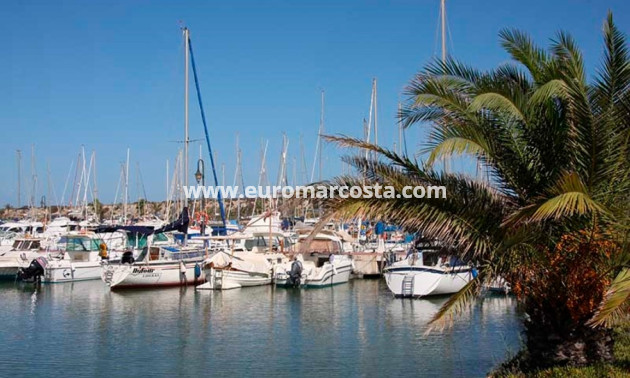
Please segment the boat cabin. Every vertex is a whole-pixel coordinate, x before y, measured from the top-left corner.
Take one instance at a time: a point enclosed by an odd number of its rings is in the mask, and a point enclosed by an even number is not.
[[[141,252],[136,261],[155,261],[160,260],[175,261],[195,259],[205,256],[205,251],[202,249],[171,246],[153,246],[149,247],[144,247]]]
[[[258,252],[269,252],[269,245],[270,233],[256,232],[249,238],[245,239],[243,247],[245,251]],[[283,233],[273,233],[272,231],[271,236],[272,251],[291,251],[293,248],[293,243],[290,238],[286,237]]]
[[[15,240],[12,246],[12,251],[22,251],[35,250],[39,250],[41,246],[41,241],[38,239],[22,238],[20,238]]]
[[[64,251],[71,261],[76,262],[98,261],[100,259],[99,254],[99,245],[104,242],[99,238],[93,237],[89,235],[67,235],[61,237],[60,243],[65,246]]]

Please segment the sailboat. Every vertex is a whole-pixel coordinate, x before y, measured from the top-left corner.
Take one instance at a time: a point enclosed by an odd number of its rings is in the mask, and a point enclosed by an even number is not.
[[[179,286],[202,283],[200,264],[206,256],[203,248],[175,244],[159,245],[153,245],[149,243],[142,251],[137,259],[133,259],[130,252],[121,259],[120,263],[104,265],[102,270],[101,279],[113,290],[124,288],[142,288],[162,286]],[[188,209],[184,208],[179,218],[175,221],[157,230],[148,229],[144,231],[148,241],[151,241],[150,235],[159,234],[172,231],[186,232],[189,224]],[[128,226],[113,226],[118,229],[125,230],[132,230],[139,234],[143,232],[140,227]]]
[[[157,234],[172,231],[177,231],[184,234],[182,245],[176,244],[145,247],[135,262],[125,258],[119,265],[112,265],[103,269],[102,279],[113,290],[121,288],[138,287],[174,286],[204,283],[204,278],[201,273],[201,263],[207,257],[206,247],[196,244],[187,245],[189,224],[188,199],[179,218],[170,224],[150,233]],[[214,162],[199,85],[192,46],[188,28],[183,28],[183,34],[185,45],[185,109],[184,170],[185,186],[188,187],[189,172],[188,165],[189,130],[188,103],[188,94],[189,60],[192,66],[197,96],[214,179],[215,187],[218,183]],[[221,234],[227,231],[224,206],[220,192],[218,198],[222,222]]]

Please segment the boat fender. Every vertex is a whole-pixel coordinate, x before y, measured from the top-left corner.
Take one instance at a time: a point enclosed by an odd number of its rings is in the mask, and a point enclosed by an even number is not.
[[[472,275],[473,279],[476,279],[478,277],[478,273],[477,269],[473,267],[471,270]]]
[[[201,267],[199,263],[196,263],[194,269],[195,278],[199,278],[200,277],[202,272]]]

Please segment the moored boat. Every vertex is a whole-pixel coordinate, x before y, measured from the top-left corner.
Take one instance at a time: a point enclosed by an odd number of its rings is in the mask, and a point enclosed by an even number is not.
[[[204,261],[204,274],[206,282],[196,288],[200,290],[223,290],[253,286],[259,286],[271,284],[275,264],[283,263],[289,261],[284,254],[274,253],[238,252],[229,253],[225,251],[220,251],[210,258]]]
[[[349,281],[353,266],[352,261],[348,256],[342,255],[332,254],[324,258],[313,256],[308,256],[305,260],[301,254],[297,256],[295,261],[283,264],[279,264],[276,269],[274,279],[276,286],[293,287],[291,286],[318,287],[325,287],[345,283]],[[299,267],[296,273],[296,266]]]
[[[384,269],[384,274],[389,290],[397,297],[421,297],[435,295],[444,295],[456,293],[464,287],[473,277],[474,269],[470,266],[449,255],[443,253],[440,248],[436,247],[418,251],[411,251],[405,259],[393,263]]]
[[[104,262],[101,256],[101,246],[105,244],[96,234],[78,233],[73,233],[65,236],[65,249],[61,251],[50,251],[45,259],[45,264],[39,264],[40,266],[32,266],[35,261],[42,261],[37,257],[28,267],[19,269],[18,274],[19,278],[26,281],[38,279],[45,283],[52,283],[69,282],[100,279],[101,273],[101,268]]]
[[[137,261],[123,259],[120,264],[111,264],[104,266],[101,278],[112,290],[127,288],[142,288],[176,286],[182,286],[202,283],[204,279],[201,273],[201,264],[205,256],[205,250],[194,247],[172,246],[152,246],[144,248]]]
[[[30,265],[31,261],[43,255],[45,253],[41,249],[41,240],[37,238],[16,238],[10,249],[0,251],[0,280],[15,280],[19,269],[28,267]]]

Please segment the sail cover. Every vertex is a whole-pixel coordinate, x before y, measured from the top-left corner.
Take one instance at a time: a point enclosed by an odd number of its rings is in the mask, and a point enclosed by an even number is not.
[[[154,231],[154,233],[162,233],[170,231],[178,231],[183,233],[187,233],[188,229],[189,221],[188,208],[184,207],[178,219]]]

